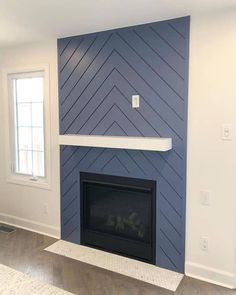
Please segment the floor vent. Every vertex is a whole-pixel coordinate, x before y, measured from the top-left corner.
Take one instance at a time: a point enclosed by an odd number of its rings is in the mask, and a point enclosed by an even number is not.
[[[0,225],[0,233],[5,233],[9,234],[15,232],[16,230],[16,229],[9,226],[4,225]]]

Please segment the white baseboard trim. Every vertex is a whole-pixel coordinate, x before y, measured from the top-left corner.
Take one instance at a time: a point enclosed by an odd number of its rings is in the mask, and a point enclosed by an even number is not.
[[[204,281],[218,285],[228,288],[233,289],[235,288],[235,276],[233,273],[222,271],[221,270],[205,266],[200,264],[194,263],[187,261],[185,264],[185,273],[187,276],[195,278]]]
[[[0,223],[5,223],[9,225],[17,227],[31,231],[41,234],[60,239],[60,229],[56,227],[45,224],[22,218],[6,214],[2,213],[0,213]]]

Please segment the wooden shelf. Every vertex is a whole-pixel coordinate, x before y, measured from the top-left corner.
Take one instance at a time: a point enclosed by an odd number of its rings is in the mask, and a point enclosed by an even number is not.
[[[172,138],[144,137],[140,137],[120,136],[86,135],[59,135],[59,145],[69,145],[76,146],[93,147],[112,148],[121,149],[144,150],[157,151],[164,152],[172,149]]]

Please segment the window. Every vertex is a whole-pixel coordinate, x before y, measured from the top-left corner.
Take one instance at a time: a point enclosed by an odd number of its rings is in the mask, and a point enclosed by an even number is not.
[[[44,70],[39,71],[8,73],[8,92],[10,111],[10,145],[11,175],[15,177],[15,179],[37,183],[45,183],[48,179],[48,151],[45,146],[48,146],[46,132],[46,116],[46,108],[47,104],[46,101],[47,97],[46,93],[46,74]]]

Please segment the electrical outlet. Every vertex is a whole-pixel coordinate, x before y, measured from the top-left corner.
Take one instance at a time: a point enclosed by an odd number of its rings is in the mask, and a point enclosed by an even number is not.
[[[44,203],[43,206],[43,212],[46,216],[48,213],[48,203]]]
[[[208,237],[201,237],[200,242],[200,247],[202,251],[207,252],[208,252],[209,248],[209,241]]]
[[[230,124],[223,124],[222,127],[222,140],[232,140],[232,125]]]
[[[210,206],[210,191],[205,190],[201,190],[203,191],[200,191],[200,203],[205,206]]]
[[[132,108],[139,108],[140,104],[140,96],[138,95],[132,95]]]

